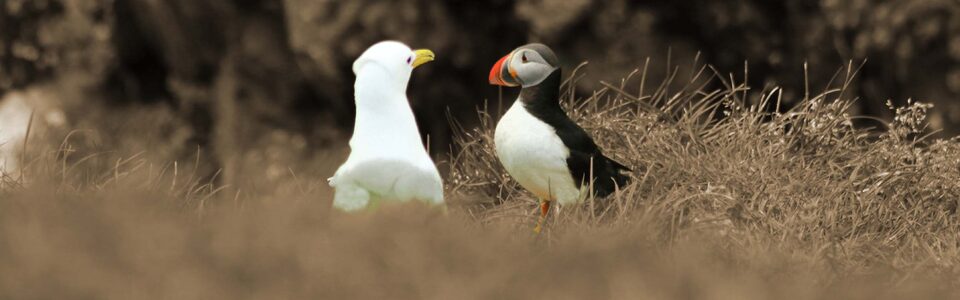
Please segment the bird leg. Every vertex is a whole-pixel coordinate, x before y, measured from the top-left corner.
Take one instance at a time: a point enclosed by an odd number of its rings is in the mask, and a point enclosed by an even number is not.
[[[550,200],[545,200],[541,198],[540,201],[540,215],[536,226],[533,231],[537,234],[541,233],[550,209]]]

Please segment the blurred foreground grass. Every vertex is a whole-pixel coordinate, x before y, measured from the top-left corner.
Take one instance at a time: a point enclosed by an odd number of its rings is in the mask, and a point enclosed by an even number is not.
[[[634,182],[609,199],[596,199],[553,215],[546,234],[532,235],[536,201],[508,178],[493,155],[491,140],[496,110],[481,110],[481,127],[461,130],[458,149],[447,161],[448,213],[411,205],[388,206],[376,211],[350,215],[330,210],[330,192],[323,179],[332,172],[344,153],[295,156],[264,154],[274,162],[244,156],[249,163],[235,182],[216,185],[216,174],[204,174],[199,159],[167,163],[150,152],[164,151],[157,145],[136,143],[153,124],[140,124],[135,134],[116,128],[117,133],[51,131],[52,139],[34,138],[21,173],[4,175],[0,192],[0,298],[191,299],[417,298],[443,299],[618,298],[643,299],[683,298],[687,299],[956,298],[960,242],[957,206],[960,195],[960,142],[925,139],[925,104],[894,108],[898,118],[877,130],[855,129],[846,113],[853,100],[843,91],[856,72],[848,66],[825,92],[805,97],[799,107],[778,109],[780,90],[754,91],[704,67],[693,78],[669,80],[651,89],[645,82],[644,69],[581,100],[568,91],[563,101],[571,116],[592,133],[610,156],[634,167]],[[157,121],[127,112],[128,120]],[[641,90],[627,91],[628,83],[638,81]],[[294,138],[278,137],[280,146]]]

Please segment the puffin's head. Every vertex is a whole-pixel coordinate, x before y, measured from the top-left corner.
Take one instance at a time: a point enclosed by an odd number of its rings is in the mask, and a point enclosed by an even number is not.
[[[370,47],[354,62],[352,67],[354,74],[358,74],[360,70],[369,64],[375,64],[385,69],[390,73],[396,76],[405,76],[409,77],[410,72],[415,68],[423,64],[434,60],[435,56],[431,50],[423,49],[413,50],[405,44],[395,41],[385,41],[374,44]]]
[[[489,83],[495,85],[512,87],[519,86],[528,87],[537,85],[551,74],[555,70],[560,67],[557,57],[551,49],[545,45],[538,43],[533,43],[519,47],[496,62],[489,74]]]

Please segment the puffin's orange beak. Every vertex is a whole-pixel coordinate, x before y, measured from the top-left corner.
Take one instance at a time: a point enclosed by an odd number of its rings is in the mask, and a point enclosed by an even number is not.
[[[493,85],[512,87],[519,86],[515,79],[516,75],[509,68],[509,66],[504,67],[504,63],[510,58],[511,54],[508,54],[497,61],[494,65],[490,71],[489,76],[489,83]]]

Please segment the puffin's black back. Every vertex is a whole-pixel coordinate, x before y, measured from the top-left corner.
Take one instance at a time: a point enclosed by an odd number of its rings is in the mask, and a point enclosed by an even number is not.
[[[570,152],[566,162],[571,174],[578,185],[585,184],[591,173],[591,160],[593,168],[592,172],[594,181],[593,193],[599,197],[604,197],[614,192],[617,186],[624,187],[630,178],[620,172],[629,171],[627,167],[603,155],[602,152],[585,130],[572,121],[561,108],[559,101],[561,78],[561,71],[559,67],[537,86],[522,88],[520,98],[528,112],[554,128],[557,134]]]

